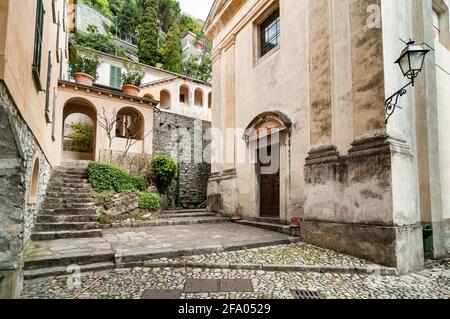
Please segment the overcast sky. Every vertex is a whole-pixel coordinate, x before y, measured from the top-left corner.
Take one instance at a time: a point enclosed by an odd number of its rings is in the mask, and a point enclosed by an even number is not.
[[[205,21],[207,17],[211,7],[214,0],[179,0],[179,1],[182,11],[187,13],[195,17],[199,18]]]

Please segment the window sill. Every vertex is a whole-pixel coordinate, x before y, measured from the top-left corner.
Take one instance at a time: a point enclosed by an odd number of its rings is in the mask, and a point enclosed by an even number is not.
[[[277,53],[280,49],[280,44],[279,44],[273,48],[263,56],[256,59],[256,60],[253,65],[254,68],[258,66],[260,64],[264,62]]]

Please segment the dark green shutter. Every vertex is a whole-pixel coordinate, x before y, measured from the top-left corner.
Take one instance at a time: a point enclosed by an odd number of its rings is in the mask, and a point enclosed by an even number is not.
[[[52,140],[55,141],[55,124],[56,106],[56,98],[57,100],[56,88],[53,88],[53,101],[52,118]]]
[[[33,60],[33,68],[35,72],[40,73],[41,64],[42,46],[43,29],[44,17],[44,10],[43,1],[41,0],[37,0],[36,18],[35,31],[34,55]]]
[[[49,51],[48,58],[48,63],[47,78],[46,89],[45,112],[47,113],[50,111],[49,107],[50,99],[50,90],[51,78],[52,68],[51,51]],[[47,121],[50,122],[50,120]]]
[[[111,64],[110,69],[110,86],[116,88],[120,88],[121,86],[121,69],[120,67],[112,66]]]

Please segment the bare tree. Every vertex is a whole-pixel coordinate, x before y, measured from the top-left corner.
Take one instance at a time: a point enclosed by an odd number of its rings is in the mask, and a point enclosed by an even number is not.
[[[147,136],[153,131],[153,129],[146,131],[144,127],[140,127],[141,120],[141,115],[135,114],[137,115],[133,116],[131,121],[124,123],[126,132],[126,140],[125,147],[124,151],[122,155],[121,162],[123,162],[127,156],[130,149],[140,141],[144,141]],[[137,130],[136,127],[139,127]]]
[[[112,142],[115,136],[115,127],[116,123],[118,120],[117,113],[116,109],[114,109],[111,117],[109,119],[106,113],[104,106],[103,108],[103,112],[98,117],[98,123],[99,125],[105,132],[109,141],[108,151],[109,157],[109,162],[111,165],[112,161]]]

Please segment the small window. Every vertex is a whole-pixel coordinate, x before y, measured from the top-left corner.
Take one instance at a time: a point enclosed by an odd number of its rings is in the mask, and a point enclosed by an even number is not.
[[[261,23],[259,27],[260,39],[260,57],[264,56],[279,44],[280,38],[280,12],[278,8],[277,10],[270,15],[265,21]]]
[[[30,184],[30,190],[28,198],[28,204],[32,204],[36,203],[39,189],[39,175],[40,167],[39,158],[37,155],[34,161],[32,173]]]
[[[33,74],[37,84],[38,84],[40,90],[42,90],[40,80],[41,63],[42,51],[43,28],[44,22],[44,16],[45,12],[42,0],[37,0],[36,18],[35,25],[35,39],[34,44],[33,65]]]
[[[122,72],[122,71],[120,67],[112,66],[110,68],[110,86],[116,88],[121,88],[122,84],[122,78],[121,80]]]
[[[440,21],[440,13],[433,9],[433,26],[434,38],[439,41],[441,38]]]

